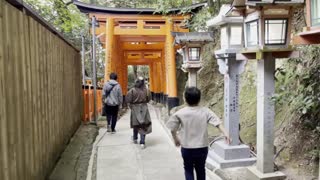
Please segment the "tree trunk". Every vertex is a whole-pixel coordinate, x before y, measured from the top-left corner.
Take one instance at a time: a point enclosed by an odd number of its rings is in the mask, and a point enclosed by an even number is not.
[[[213,1],[211,0],[207,0],[207,3],[210,8],[213,7]]]
[[[136,80],[138,77],[138,66],[133,66],[134,79]]]

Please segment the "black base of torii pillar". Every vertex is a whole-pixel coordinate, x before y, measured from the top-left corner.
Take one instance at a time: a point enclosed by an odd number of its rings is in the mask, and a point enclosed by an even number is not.
[[[168,108],[169,112],[175,107],[179,106],[179,98],[177,97],[169,97],[167,98]]]

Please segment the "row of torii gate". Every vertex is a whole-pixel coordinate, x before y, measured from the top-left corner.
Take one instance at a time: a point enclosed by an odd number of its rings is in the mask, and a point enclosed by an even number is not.
[[[128,65],[145,65],[149,66],[150,92],[160,101],[167,104],[169,109],[179,105],[179,101],[177,91],[176,68],[176,51],[179,47],[174,45],[174,39],[170,32],[189,32],[189,29],[185,27],[185,21],[189,19],[191,15],[176,15],[181,9],[170,9],[168,17],[160,14],[156,14],[154,9],[113,8],[109,8],[96,6],[83,3],[75,0],[74,4],[79,8],[81,12],[88,14],[90,18],[95,17],[99,25],[96,29],[96,34],[106,50],[105,69],[105,81],[107,81],[111,72],[116,72],[118,75],[118,80],[122,88],[123,94],[126,95],[128,83]],[[205,5],[203,2],[190,7],[192,12],[197,11]]]
[[[221,39],[221,49],[214,52],[218,61],[220,73],[224,75],[224,125],[233,141],[230,145],[222,141],[218,141],[213,144],[213,149],[209,151],[207,160],[208,164],[221,168],[245,166],[249,166],[256,163],[256,167],[248,167],[247,179],[268,179],[277,180],[284,179],[285,175],[278,171],[274,172],[274,123],[275,111],[274,104],[271,100],[275,90],[274,84],[275,58],[298,57],[298,53],[290,46],[290,39],[292,24],[292,7],[303,3],[303,0],[274,1],[264,0],[234,0],[232,5],[223,5],[218,16],[208,21],[206,25],[220,27]],[[177,89],[175,53],[177,48],[183,48],[184,64],[189,72],[189,85],[196,81],[196,71],[201,67],[192,58],[192,53],[190,43],[195,39],[199,40],[196,33],[187,33],[179,37],[179,32],[189,32],[184,26],[184,20],[189,19],[190,15],[174,15],[180,9],[171,9],[168,16],[155,15],[153,9],[125,9],[105,8],[88,5],[75,1],[75,3],[82,12],[88,13],[90,17],[95,16],[102,25],[98,29],[97,35],[104,34],[101,39],[106,49],[106,75],[112,72],[117,72],[125,95],[127,91],[127,65],[150,65],[150,88],[152,92],[166,101],[169,109],[179,105]],[[252,157],[249,147],[239,141],[239,87],[240,75],[244,70],[246,60],[257,60],[257,99],[257,157]],[[196,11],[206,4],[196,4],[191,7],[191,11]],[[199,36],[202,42],[213,37],[209,36]]]

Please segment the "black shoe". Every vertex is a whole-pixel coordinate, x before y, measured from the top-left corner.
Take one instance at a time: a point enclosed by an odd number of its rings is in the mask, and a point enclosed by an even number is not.
[[[115,134],[116,132],[116,130],[112,130],[111,134]]]

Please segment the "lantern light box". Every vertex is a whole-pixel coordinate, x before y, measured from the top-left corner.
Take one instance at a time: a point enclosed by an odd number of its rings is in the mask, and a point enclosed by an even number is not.
[[[175,38],[175,44],[181,46],[180,54],[182,54],[184,63],[183,64],[183,69],[188,69],[192,68],[199,69],[201,68],[201,49],[204,44],[213,41],[213,33],[211,32],[194,32],[186,33],[176,32],[172,32],[172,34]]]
[[[221,50],[223,51],[227,51],[231,52],[233,48],[233,50],[243,48],[243,17],[238,14],[234,13],[235,14],[228,14],[232,9],[231,5],[224,4],[221,8],[219,13],[216,17],[212,19],[207,22],[207,26],[212,27],[220,27],[220,38]]]
[[[245,47],[248,48],[256,47],[265,48],[263,47],[272,48],[289,48],[291,27],[291,14],[290,7],[268,7],[266,8],[262,8],[262,10],[257,10],[252,13],[247,15],[244,21]]]
[[[244,48],[239,52],[243,55],[236,56],[241,59],[263,59],[263,52],[273,52],[273,56],[277,58],[293,57],[295,52],[290,44],[291,40],[292,19],[293,15],[293,6],[300,5],[304,2],[301,0],[278,0],[273,1],[265,0],[254,1],[250,0],[234,0],[232,4],[232,8],[227,14],[237,13],[242,15],[244,17],[243,24],[244,44]]]

